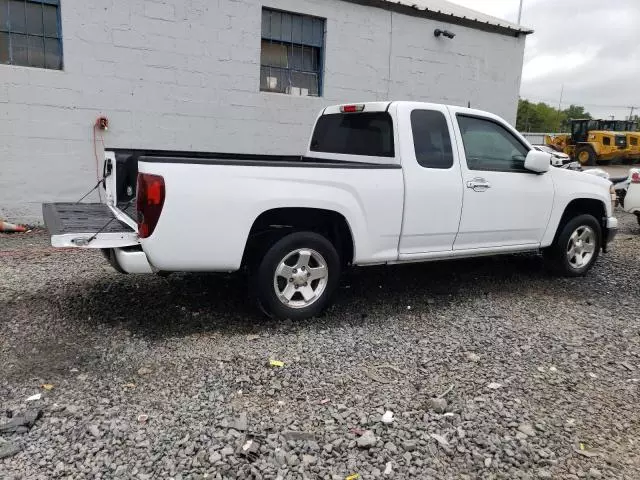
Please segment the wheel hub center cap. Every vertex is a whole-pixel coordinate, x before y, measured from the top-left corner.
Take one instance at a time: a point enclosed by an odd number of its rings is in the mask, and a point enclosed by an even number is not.
[[[292,275],[294,285],[300,287],[298,286],[303,286],[307,281],[307,276],[306,272],[302,271],[298,271]]]

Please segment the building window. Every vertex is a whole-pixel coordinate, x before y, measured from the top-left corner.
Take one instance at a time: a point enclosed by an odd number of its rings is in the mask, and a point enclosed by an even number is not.
[[[52,69],[62,69],[62,59],[60,17],[59,13],[60,7],[60,0],[0,0],[0,64],[5,64],[36,67]]]
[[[260,90],[299,96],[322,96],[322,73],[325,20],[320,18],[263,8],[262,13],[261,58]]]

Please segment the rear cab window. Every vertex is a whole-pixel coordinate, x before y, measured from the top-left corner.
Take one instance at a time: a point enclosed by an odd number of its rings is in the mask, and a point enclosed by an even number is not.
[[[343,113],[322,115],[318,120],[312,137],[310,149],[312,152],[379,157],[395,157],[393,126],[392,118],[388,112],[363,112],[361,113]]]

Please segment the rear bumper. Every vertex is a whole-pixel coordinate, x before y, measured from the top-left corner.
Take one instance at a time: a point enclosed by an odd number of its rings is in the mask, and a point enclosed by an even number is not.
[[[118,248],[103,250],[105,256],[109,262],[118,272],[128,274],[148,274],[153,273],[153,269],[150,264],[145,254],[140,247],[129,247],[127,248]]]
[[[617,218],[613,217],[608,217],[606,220],[606,224],[604,234],[603,251],[607,253],[609,244],[613,241],[618,231],[618,222]]]

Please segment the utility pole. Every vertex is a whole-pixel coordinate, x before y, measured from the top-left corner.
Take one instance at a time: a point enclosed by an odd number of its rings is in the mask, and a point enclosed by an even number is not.
[[[522,24],[521,23],[521,21],[523,6],[523,0],[520,0],[518,16],[518,25]]]
[[[561,128],[560,121],[561,108],[563,96],[564,88],[564,84],[562,84],[561,89],[560,97],[558,106],[557,117],[557,123],[558,129],[557,131],[559,132]]]
[[[632,106],[630,108],[629,121],[631,121],[633,117],[633,112],[635,108],[636,107]]]

